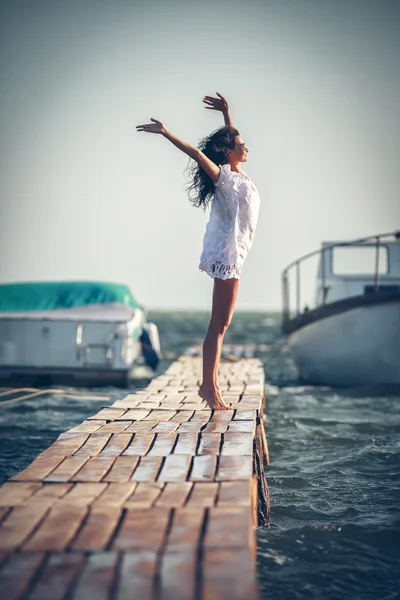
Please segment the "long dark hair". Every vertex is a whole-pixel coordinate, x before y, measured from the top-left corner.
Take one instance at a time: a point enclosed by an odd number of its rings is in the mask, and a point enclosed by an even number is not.
[[[207,157],[217,165],[221,165],[227,163],[227,159],[226,150],[235,148],[235,137],[239,135],[238,130],[229,126],[225,126],[213,132],[199,142],[198,147]],[[192,181],[185,190],[188,192],[190,202],[196,207],[200,207],[206,209],[214,194],[214,183],[204,170],[199,165],[196,161],[190,161],[187,172]]]

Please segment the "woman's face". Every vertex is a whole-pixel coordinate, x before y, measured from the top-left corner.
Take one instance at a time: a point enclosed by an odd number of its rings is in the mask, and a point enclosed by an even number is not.
[[[235,148],[228,150],[228,159],[238,163],[247,161],[248,149],[240,135],[235,137]]]

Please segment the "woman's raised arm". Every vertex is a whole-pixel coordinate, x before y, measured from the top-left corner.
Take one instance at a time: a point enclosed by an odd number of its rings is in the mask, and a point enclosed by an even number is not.
[[[203,101],[207,106],[204,107],[209,110],[214,110],[222,112],[224,117],[224,122],[226,126],[234,127],[234,125],[229,105],[227,100],[220,93],[216,92],[218,98],[209,96],[204,96]]]
[[[151,118],[152,123],[140,125],[136,127],[137,131],[141,133],[141,131],[163,135],[167,139],[179,149],[199,164],[214,182],[218,180],[220,172],[220,168],[197,148],[180,139],[171,132],[158,120]]]

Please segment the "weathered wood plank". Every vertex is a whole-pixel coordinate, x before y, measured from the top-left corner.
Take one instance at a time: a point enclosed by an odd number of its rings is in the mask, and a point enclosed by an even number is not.
[[[227,597],[230,600],[259,600],[254,568],[254,560],[248,549],[228,549],[206,549],[204,553],[203,566],[203,580],[201,600],[225,600]]]
[[[133,493],[137,485],[137,482],[128,482],[124,483],[110,483],[101,495],[97,497],[95,501],[92,504],[92,509],[105,508],[108,506],[121,507],[124,503]]]
[[[167,456],[171,453],[175,443],[176,438],[176,434],[166,433],[160,433],[156,435],[154,443],[148,453],[149,456]]]
[[[84,555],[80,553],[57,553],[49,556],[48,560],[44,568],[40,573],[39,579],[34,584],[34,588],[29,592],[28,600],[64,600],[68,591],[84,565],[86,560]]]
[[[153,434],[144,434],[140,435],[136,434],[132,441],[124,451],[121,456],[143,456],[147,453],[153,442],[155,435]]]
[[[100,482],[102,483],[76,483],[67,493],[67,494],[60,499],[57,504],[60,506],[62,505],[81,506],[83,507],[91,504],[108,488],[106,483]]]
[[[75,456],[80,456],[82,455],[86,456],[91,457],[97,456],[102,450],[105,446],[111,437],[111,433],[93,433],[81,448],[76,452],[75,451]]]
[[[75,455],[64,458],[60,465],[55,468],[50,474],[43,478],[43,481],[49,483],[59,483],[68,482],[84,465],[89,459],[89,456],[85,455],[74,456]]]
[[[130,509],[145,509],[150,508],[155,505],[157,499],[160,495],[163,489],[163,485],[155,482],[147,483],[142,482],[138,483],[133,494],[126,500],[124,504],[125,508]]]
[[[103,505],[101,506],[94,506],[90,511],[87,518],[71,546],[72,550],[98,551],[105,550],[115,531],[121,518],[122,512],[121,508],[113,505]]]
[[[0,507],[9,507],[21,505],[38,490],[42,485],[38,482],[16,482],[11,481],[3,484],[0,488]]]
[[[20,548],[25,541],[44,517],[48,510],[48,506],[31,506],[27,505],[14,508],[6,517],[2,523],[0,530],[0,550],[14,550]]]
[[[219,488],[219,483],[209,481],[211,482],[198,482],[194,483],[192,490],[186,504],[187,508],[203,508],[215,506],[218,494]]]
[[[227,455],[252,456],[253,450],[253,433],[233,432],[226,432],[223,436],[223,444],[221,450],[221,455]]]
[[[244,480],[242,481],[225,481],[221,482],[217,505],[220,507],[225,506],[245,506],[252,507],[252,480]]]
[[[126,413],[126,409],[116,409],[107,407],[100,410],[98,413],[91,417],[88,417],[88,420],[97,420],[114,421],[114,420],[122,417]]]
[[[157,481],[162,482],[177,482],[186,480],[191,463],[193,457],[186,455],[181,455],[171,454],[166,457],[160,473],[158,476]]]
[[[132,437],[132,433],[114,433],[109,441],[105,447],[101,450],[101,456],[120,456],[127,447],[131,441]]]
[[[183,481],[185,482],[171,483],[166,483],[159,498],[157,500],[155,506],[175,507],[181,507],[184,503],[190,492],[193,485],[193,482]]]
[[[44,558],[41,552],[36,554],[15,554],[10,556],[6,563],[1,570],[0,574],[1,582],[1,595],[4,600],[18,600],[22,598],[24,594],[29,588],[30,583],[39,570]]]
[[[215,455],[219,455],[220,451],[221,441],[221,433],[202,433],[201,434],[199,446],[197,454],[202,455],[211,454]]]
[[[70,480],[77,482],[100,482],[109,470],[111,467],[115,459],[114,457],[101,456],[97,456],[88,460],[84,465]]]
[[[114,587],[117,576],[118,553],[114,552],[102,552],[89,555],[84,569],[72,596],[72,600],[109,600],[111,595],[111,591]]]
[[[160,600],[195,600],[197,583],[196,579],[197,573],[197,553],[192,549],[184,549],[180,550],[168,551],[164,553],[161,559],[160,572],[160,585],[159,596]]]
[[[163,544],[170,517],[170,509],[154,507],[151,509],[138,510],[134,509],[126,511],[124,517],[113,544],[113,548],[117,550],[123,550],[138,549],[158,551]]]
[[[254,544],[254,533],[252,525],[251,511],[246,507],[218,507],[209,509],[207,524],[203,544],[206,549],[213,548],[253,548]]]
[[[249,480],[252,475],[252,460],[250,456],[235,456],[225,455],[220,457],[218,469],[216,477],[216,481],[233,480]]]
[[[193,456],[193,464],[190,476],[190,481],[213,481],[215,476],[216,467],[217,461],[217,457],[214,455],[203,455],[199,456]]]
[[[198,434],[195,432],[191,433],[179,433],[178,438],[176,445],[174,449],[174,454],[179,454],[194,455],[196,454],[196,450],[198,443]]]
[[[40,527],[24,545],[23,549],[26,551],[33,551],[37,552],[44,551],[60,551],[65,549],[76,533],[86,515],[87,508],[80,506],[60,506],[52,508]]]
[[[86,420],[79,425],[68,430],[67,433],[73,433],[77,432],[82,433],[89,433],[87,434],[93,433],[99,429],[106,424],[105,420]]]
[[[163,457],[146,456],[140,458],[140,461],[132,476],[131,477],[131,481],[144,482],[150,482],[155,481],[160,470],[163,461]]]
[[[52,456],[54,457],[44,458],[38,457],[25,469],[12,477],[10,481],[33,481],[42,480],[61,463],[64,459],[64,457],[58,456]]]
[[[122,482],[128,482],[131,478],[134,471],[139,461],[139,457],[135,456],[118,456],[115,460],[110,470],[103,478],[103,482]]]
[[[119,574],[119,579],[116,600],[131,600],[134,598],[140,598],[140,600],[154,600],[155,596],[155,584],[158,567],[157,553],[153,551],[148,551],[140,550],[138,551],[128,551],[123,553]]]
[[[195,551],[199,544],[204,523],[205,514],[205,510],[201,508],[188,508],[186,507],[175,510],[170,530],[166,542],[166,551],[190,549]]]

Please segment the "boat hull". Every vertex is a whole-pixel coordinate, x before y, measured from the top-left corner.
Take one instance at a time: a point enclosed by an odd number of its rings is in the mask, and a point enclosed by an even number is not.
[[[400,300],[393,302],[380,303],[362,306],[320,319],[303,326],[289,335],[288,342],[301,380],[314,385],[348,386],[369,385],[400,385]]]

